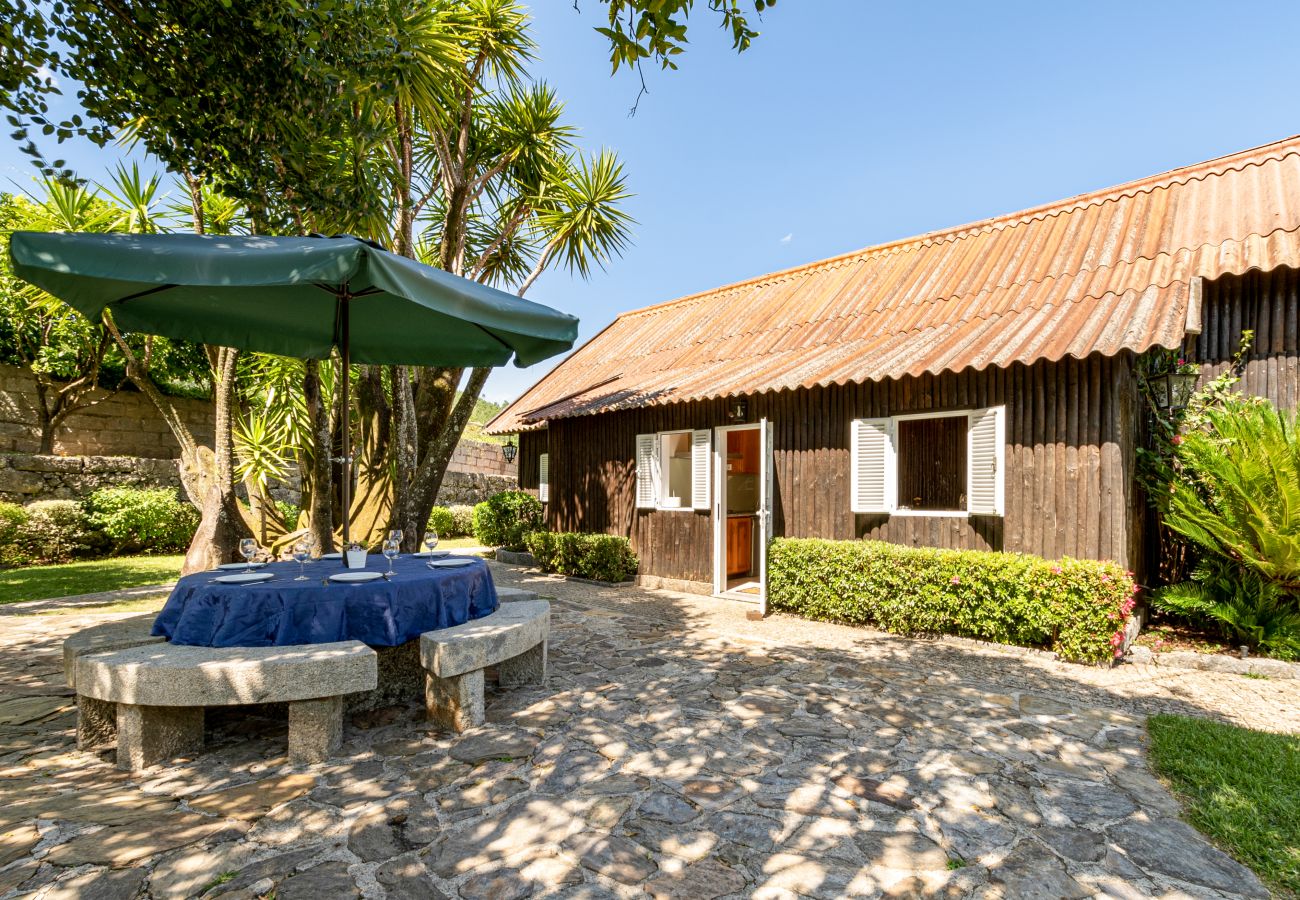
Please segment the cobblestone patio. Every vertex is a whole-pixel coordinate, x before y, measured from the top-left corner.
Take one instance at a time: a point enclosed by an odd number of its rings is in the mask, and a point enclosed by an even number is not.
[[[750,623],[739,605],[673,594],[568,583],[494,565],[499,584],[527,585],[554,599],[549,688],[490,695],[487,727],[456,736],[435,731],[414,703],[354,716],[340,756],[326,765],[292,771],[283,761],[283,720],[211,711],[210,753],[129,778],[103,759],[73,749],[73,703],[62,681],[58,646],[66,634],[104,615],[0,616],[0,897],[87,898],[177,897],[390,898],[915,896],[1047,898],[1268,896],[1257,880],[1177,818],[1179,809],[1144,764],[1142,716],[1159,710],[1205,715],[1257,727],[1300,731],[1300,683],[1132,666],[1103,670],[1058,664],[1045,656],[964,643],[907,641],[860,630],[777,617]]]

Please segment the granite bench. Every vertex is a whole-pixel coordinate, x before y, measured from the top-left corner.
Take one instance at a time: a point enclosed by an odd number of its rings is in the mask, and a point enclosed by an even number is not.
[[[204,707],[287,702],[289,714],[288,756],[291,764],[300,765],[324,761],[342,742],[343,696],[377,687],[377,657],[375,651],[359,641],[324,644],[252,648],[242,647],[220,648],[154,643],[103,652],[85,653],[75,658],[74,681],[79,696],[113,706],[119,768],[135,771],[171,757],[197,751],[203,746]]]
[[[489,615],[458,626],[425,633],[420,637],[420,659],[425,672],[425,704],[429,717],[444,727],[460,732],[485,722],[484,695],[486,667],[497,666],[499,686],[510,687],[531,683],[545,683],[550,613],[549,601],[536,599],[535,593],[499,588],[500,607]]]
[[[85,628],[68,637],[63,643],[63,664],[65,679],[70,688],[76,690],[76,660],[87,654],[108,652],[164,642],[166,638],[150,635],[155,615],[145,614],[116,620]],[[77,694],[77,749],[84,750],[115,740],[116,735],[116,705]]]

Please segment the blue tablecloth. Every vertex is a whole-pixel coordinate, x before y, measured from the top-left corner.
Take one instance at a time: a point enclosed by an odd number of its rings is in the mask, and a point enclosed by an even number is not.
[[[472,565],[456,568],[429,569],[425,558],[403,556],[395,561],[393,579],[354,584],[321,581],[345,569],[339,560],[322,560],[306,563],[307,581],[294,581],[300,571],[297,562],[272,563],[263,570],[275,573],[272,581],[242,585],[216,584],[213,579],[223,572],[204,572],[181,578],[155,622],[152,633],[178,644],[225,647],[262,647],[358,640],[373,646],[396,646],[417,638],[424,632],[458,625],[490,614],[498,608],[498,597],[486,562],[476,558]],[[387,571],[387,560],[372,554],[367,561],[368,571]]]

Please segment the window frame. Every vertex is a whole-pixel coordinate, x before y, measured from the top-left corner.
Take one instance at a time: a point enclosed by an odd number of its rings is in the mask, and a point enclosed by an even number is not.
[[[912,517],[967,518],[972,516],[968,509],[954,510],[921,510],[900,508],[898,504],[899,456],[898,423],[906,421],[946,418],[967,418],[966,432],[963,438],[963,452],[967,453],[966,493],[969,494],[970,472],[969,450],[965,448],[969,438],[969,416],[973,409],[934,411],[887,416],[891,422],[891,441],[893,445],[894,461],[892,475],[894,480],[893,489],[893,509],[887,514],[891,516]]]
[[[657,483],[653,485],[655,496],[655,510],[667,512],[687,511],[692,512],[696,511],[693,505],[694,464],[693,441],[694,429],[669,429],[653,433],[657,444],[658,470],[652,472],[652,477]],[[664,504],[666,498],[669,481],[668,472],[670,458],[667,454],[665,437],[685,434],[687,438],[687,450],[691,465],[685,496],[679,498],[681,502],[676,506],[668,506]]]
[[[1005,477],[1007,445],[1006,424],[1006,403],[984,407],[937,410],[879,416],[853,416],[849,423],[850,430],[849,451],[850,459],[849,502],[853,515],[898,517],[970,519],[980,517],[1005,518]],[[966,473],[965,491],[967,508],[952,510],[916,510],[899,508],[899,447],[898,434],[900,421],[963,417],[967,419],[965,435]],[[974,461],[971,456],[972,416],[990,412],[996,413],[996,491],[997,512],[971,511],[971,492]],[[865,423],[885,432],[884,494],[889,504],[888,508],[864,510],[858,507],[860,482],[858,440],[859,423]]]

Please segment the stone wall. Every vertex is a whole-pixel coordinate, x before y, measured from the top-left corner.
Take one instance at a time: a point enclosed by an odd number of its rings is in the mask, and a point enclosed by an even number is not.
[[[518,470],[518,458],[507,464],[502,454],[501,446],[496,444],[462,439],[457,446],[448,465],[448,473],[459,472],[505,477],[517,484]]]
[[[175,459],[180,451],[169,429],[150,400],[136,390],[123,390],[111,395],[99,389],[92,396],[101,399],[95,406],[73,412],[56,432],[54,455],[70,457],[138,457],[154,459]],[[35,454],[39,449],[38,403],[33,379],[25,369],[0,365],[0,452]],[[200,443],[211,445],[213,436],[212,405],[206,401],[172,397],[178,412]]]
[[[494,494],[506,490],[514,490],[517,486],[517,481],[514,477],[467,472],[457,472],[449,470],[445,476],[435,503],[441,506],[464,505],[473,505],[486,500]]]
[[[140,487],[165,487],[180,491],[180,481],[174,460],[133,457],[79,456],[66,457],[5,453],[0,455],[0,500],[22,503],[51,499],[81,499],[101,487],[119,486]]]

